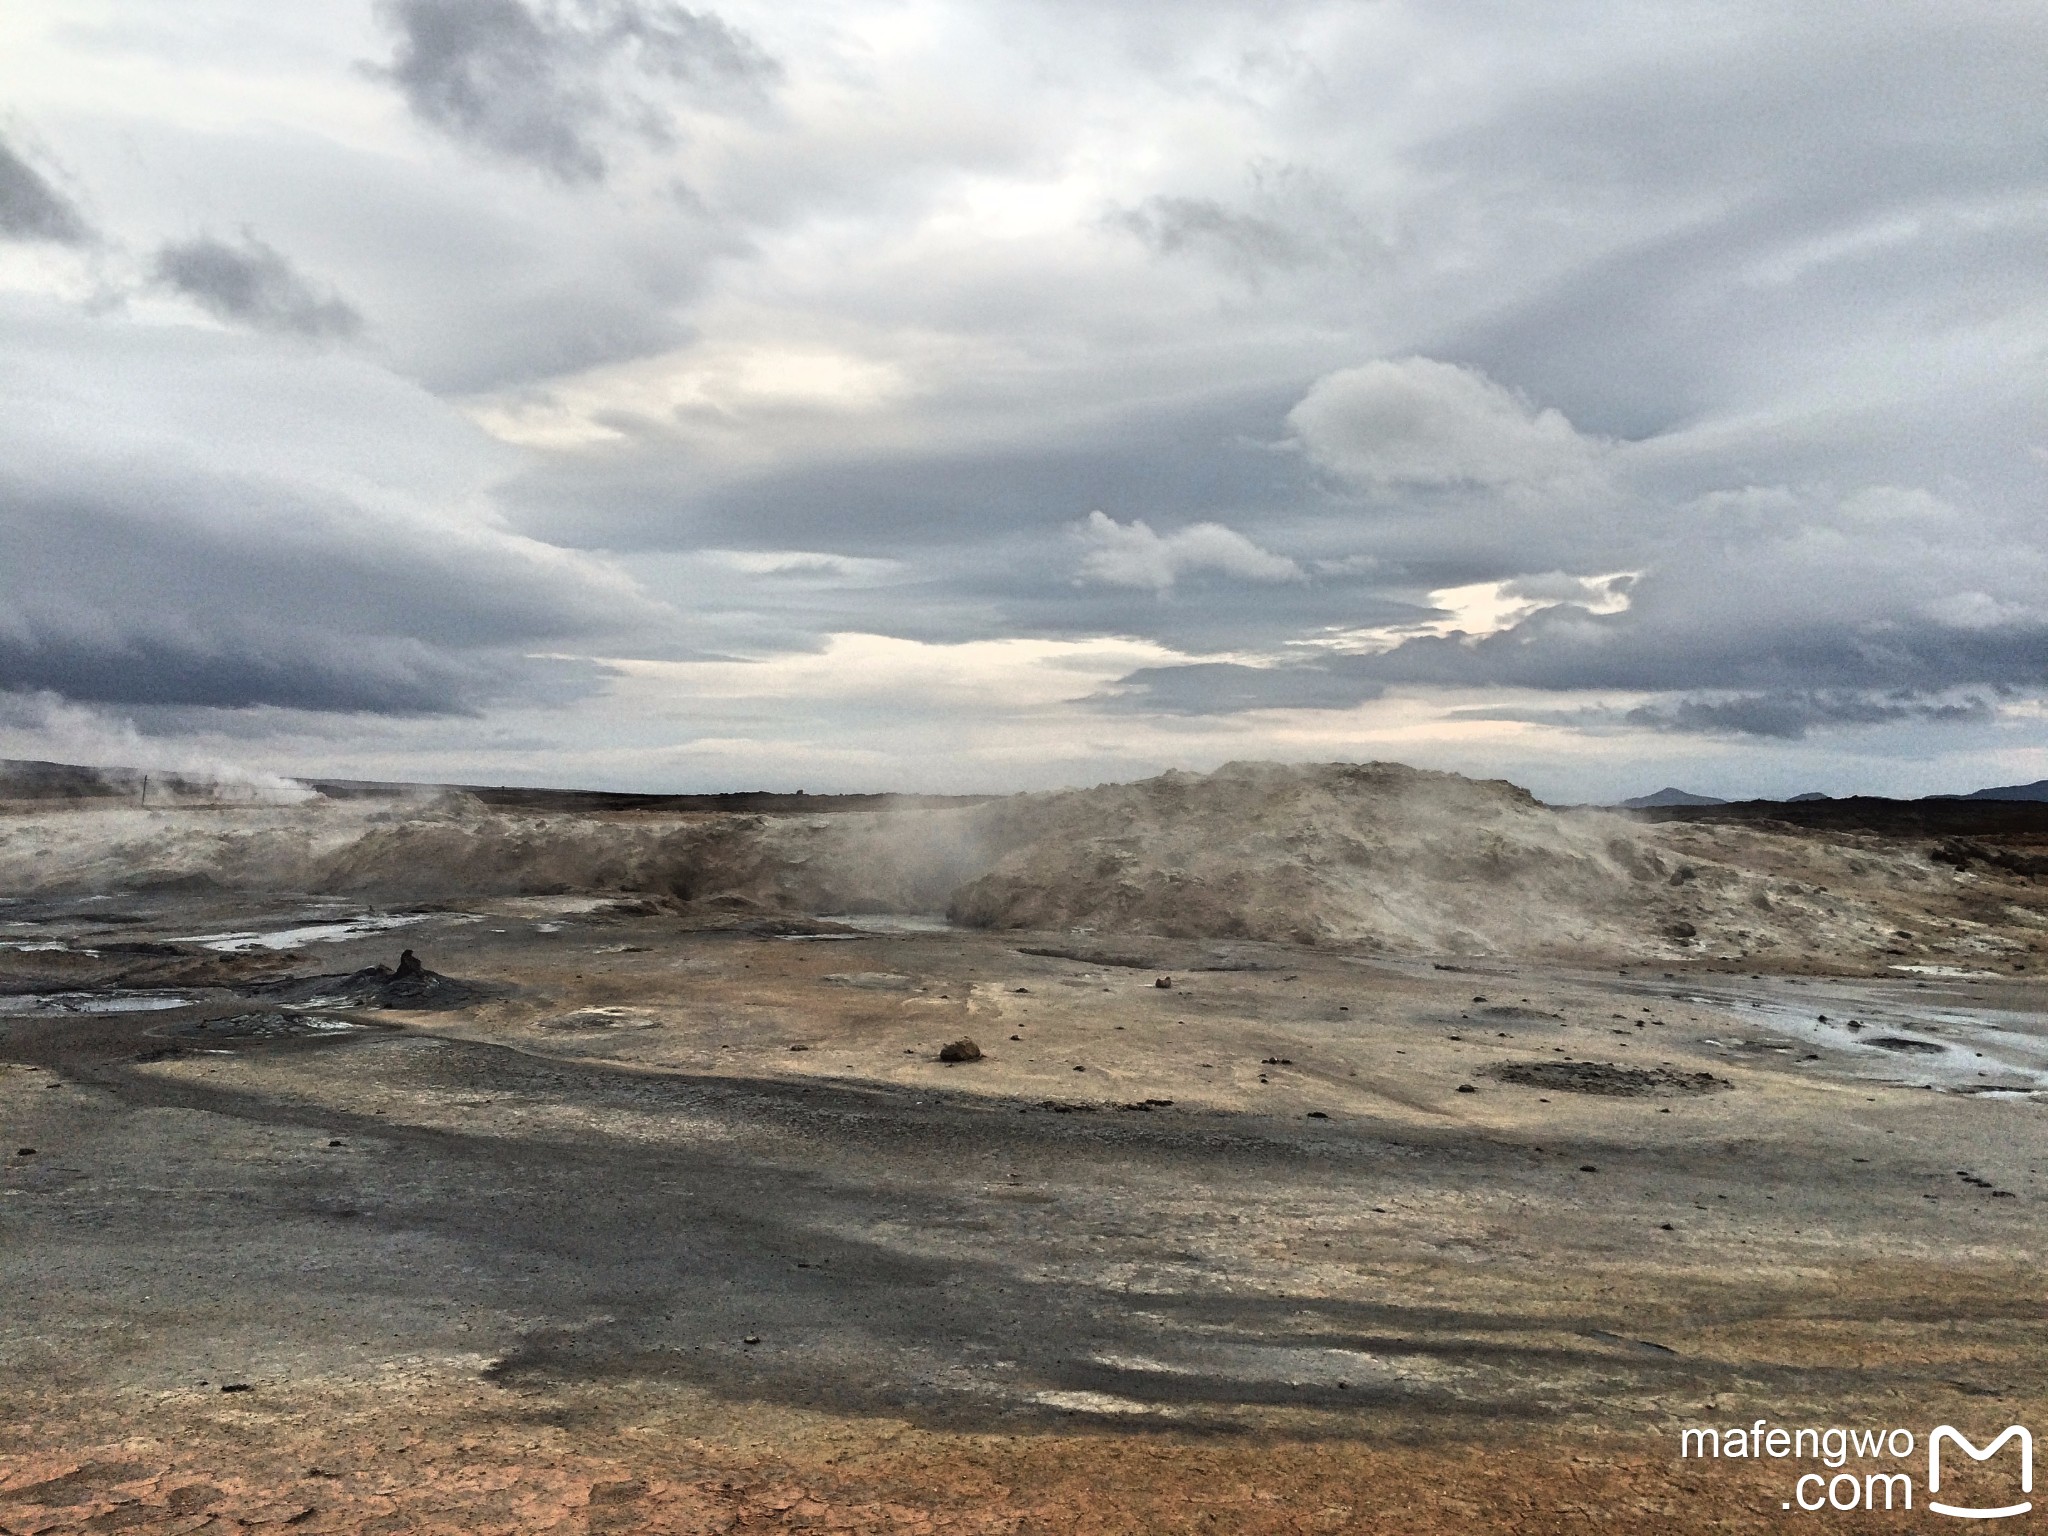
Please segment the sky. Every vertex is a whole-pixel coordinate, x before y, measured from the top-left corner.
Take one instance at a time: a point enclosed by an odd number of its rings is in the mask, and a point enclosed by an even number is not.
[[[661,0],[46,0],[0,9],[0,756],[380,778],[669,790],[1000,791],[1098,782],[1240,759],[1390,759],[1517,781],[1550,801],[1606,801],[1671,783],[1722,796],[1960,791],[2048,777],[2048,7],[2009,0],[1501,4],[1475,0],[737,0],[695,9]]]

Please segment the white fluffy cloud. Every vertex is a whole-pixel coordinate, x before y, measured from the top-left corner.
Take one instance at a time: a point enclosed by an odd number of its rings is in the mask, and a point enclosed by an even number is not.
[[[1073,531],[1083,546],[1078,575],[1080,581],[1165,592],[1190,572],[1211,572],[1244,581],[1271,583],[1302,580],[1302,572],[1293,560],[1271,553],[1230,528],[1211,522],[1196,523],[1162,536],[1140,518],[1122,525],[1098,509]]]
[[[1380,487],[1506,486],[1535,484],[1583,474],[1598,461],[1603,445],[1577,431],[1558,409],[1533,405],[1476,370],[1422,357],[1375,361],[1330,373],[1317,380],[1286,418],[1296,440],[1317,465],[1351,482]]]

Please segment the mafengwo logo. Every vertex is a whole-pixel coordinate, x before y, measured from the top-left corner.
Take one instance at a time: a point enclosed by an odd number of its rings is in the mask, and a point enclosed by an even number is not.
[[[2021,1493],[2032,1494],[2032,1436],[2024,1426],[2011,1425],[1985,1448],[1980,1450],[1952,1426],[1942,1425],[1931,1432],[1928,1445],[1929,1466],[1928,1487],[1930,1494],[1939,1492],[1941,1483],[1941,1451],[1945,1440],[1976,1461],[1986,1461],[2009,1441],[2017,1440],[2020,1448],[2020,1469],[2019,1486]],[[2028,1513],[2032,1507],[2030,1499],[1998,1507],[1959,1507],[1931,1500],[1928,1507],[1934,1513],[1965,1518],[2004,1518]]]
[[[1751,1426],[1726,1429],[1688,1428],[1680,1431],[1681,1459],[1815,1461],[1823,1469],[1802,1471],[1793,1480],[1780,1507],[1809,1513],[1915,1509],[1918,1453],[1925,1446],[1927,1513],[1963,1519],[1994,1520],[2026,1515],[2032,1510],[2033,1442],[2027,1427],[2013,1423],[1980,1446],[1952,1425],[1938,1425],[1923,1439],[1907,1428],[1788,1428],[1759,1418]],[[1988,1463],[2010,1445],[2015,1454],[1977,1476],[1975,1464]],[[1970,1502],[1955,1502],[1958,1472],[1970,1488]],[[1951,1486],[1951,1500],[1941,1499],[1945,1469]]]

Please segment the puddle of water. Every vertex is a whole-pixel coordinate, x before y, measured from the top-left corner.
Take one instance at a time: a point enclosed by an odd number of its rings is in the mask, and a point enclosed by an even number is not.
[[[1788,1044],[1828,1050],[1830,1063],[1867,1079],[1922,1084],[1975,1096],[2014,1096],[2048,1090],[2048,1012],[1961,1006],[1918,994],[1918,988],[1905,982],[1803,981],[1794,997],[1788,979],[1772,977],[1713,988],[1701,987],[1697,978],[1663,988],[1647,982],[1629,989],[1713,1009],[1745,1027],[1740,1035],[1724,1035],[1702,1042],[1730,1050],[1777,1050]]]
[[[0,1015],[38,1017],[161,1011],[191,1006],[191,999],[164,994],[144,994],[59,993],[0,996]]]
[[[819,920],[842,924],[865,933],[902,934],[951,933],[958,930],[942,915],[930,914],[863,913],[825,914]]]
[[[195,943],[205,948],[222,952],[244,952],[253,950],[284,951],[300,948],[310,943],[343,942],[375,933],[420,923],[440,914],[416,913],[369,917],[309,924],[270,932],[246,931],[180,937],[177,942]]]

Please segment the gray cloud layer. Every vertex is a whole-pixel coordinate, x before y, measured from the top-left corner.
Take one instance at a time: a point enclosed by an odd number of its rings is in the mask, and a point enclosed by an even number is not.
[[[385,0],[381,10],[399,36],[398,49],[386,73],[421,120],[487,153],[534,164],[567,181],[599,181],[607,174],[608,145],[620,134],[658,146],[670,141],[673,129],[661,98],[662,89],[688,85],[717,91],[772,78],[775,66],[750,40],[713,15],[693,12],[663,0],[574,0],[567,4],[528,4],[521,0]]]
[[[359,312],[338,297],[320,295],[279,252],[246,232],[237,246],[206,236],[164,246],[156,256],[153,270],[158,282],[190,298],[218,318],[262,329],[315,337],[344,337],[356,334],[363,324]]]
[[[347,359],[314,359],[230,336],[111,334],[89,319],[4,310],[16,366],[0,376],[0,690],[50,690],[72,699],[126,705],[290,708],[404,713],[473,711],[494,700],[561,691],[563,668],[528,656],[660,615],[650,603],[602,565],[507,535],[475,503],[495,455],[429,399]]]
[[[56,0],[37,57],[70,60],[73,95],[0,65],[24,122],[53,135],[92,226],[32,157],[0,146],[0,392],[0,685],[159,708],[473,711],[608,686],[582,657],[823,656],[849,632],[941,647],[1130,643],[1072,687],[1076,731],[1215,728],[1260,751],[1261,711],[1291,710],[1301,731],[1399,708],[1629,740],[1644,752],[1882,739],[1927,756],[1962,738],[2037,743],[2048,684],[2047,161],[2033,148],[2048,84],[2048,15],[2004,4],[1697,1],[1646,27],[1605,5],[1532,9],[1304,0],[1268,8],[830,0],[795,12],[757,0],[390,0],[368,13],[271,7],[261,26],[197,0],[187,29],[93,28]],[[159,93],[111,106],[110,60]],[[855,704],[749,704],[845,721]]]
[[[5,141],[0,138],[0,238],[81,245],[90,238],[90,229],[75,207]]]

